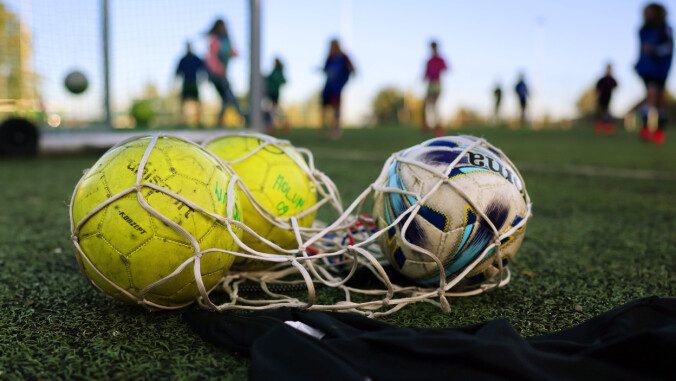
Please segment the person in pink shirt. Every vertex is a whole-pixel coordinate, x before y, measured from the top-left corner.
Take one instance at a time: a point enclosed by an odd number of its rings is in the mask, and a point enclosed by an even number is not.
[[[430,44],[432,54],[426,64],[424,79],[427,83],[427,91],[424,104],[423,113],[423,131],[428,132],[432,127],[437,135],[442,135],[443,131],[441,127],[440,119],[436,104],[441,92],[441,74],[448,69],[446,62],[438,53],[438,45],[436,41],[432,41]]]
[[[223,118],[228,105],[232,105],[240,116],[245,119],[237,99],[232,91],[230,83],[227,77],[227,70],[230,59],[237,56],[237,52],[232,45],[225,23],[222,19],[218,19],[211,28],[208,33],[209,43],[209,49],[205,59],[205,63],[210,80],[213,84],[222,101],[221,108],[218,115],[217,123],[218,127],[223,125]]]

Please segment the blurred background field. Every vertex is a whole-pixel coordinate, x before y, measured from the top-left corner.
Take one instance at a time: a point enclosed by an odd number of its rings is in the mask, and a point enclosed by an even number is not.
[[[676,151],[670,142],[661,147],[637,144],[633,133],[600,140],[588,128],[565,131],[513,131],[505,128],[489,129],[476,126],[457,132],[482,135],[509,155],[522,172],[534,203],[534,216],[527,229],[527,239],[511,268],[515,276],[508,287],[475,297],[452,300],[450,315],[426,304],[413,305],[386,319],[397,324],[430,327],[454,327],[496,318],[507,318],[523,335],[535,335],[567,327],[629,300],[650,295],[674,295],[676,281],[673,248],[676,244],[675,234]],[[2,207],[0,219],[0,321],[0,376],[10,378],[112,378],[135,379],[144,377],[175,378],[241,379],[246,375],[247,361],[207,344],[190,332],[178,313],[166,312],[155,313],[110,301],[96,292],[79,272],[71,251],[67,213],[70,194],[83,169],[95,163],[100,151],[73,155],[52,155],[29,160],[13,158],[0,164],[0,183],[14,186],[0,188]],[[347,202],[373,181],[389,153],[421,141],[421,133],[405,126],[384,126],[376,128],[347,131],[340,142],[318,140],[316,130],[295,130],[288,136],[294,144],[311,148],[315,154],[318,167],[334,179]],[[338,295],[325,289],[320,292],[321,300],[331,300]]]
[[[436,39],[451,71],[442,79],[443,89],[439,102],[443,125],[448,128],[493,121],[493,88],[499,85],[504,92],[500,118],[506,123],[518,126],[518,107],[513,88],[519,73],[525,74],[531,93],[529,112],[533,128],[570,128],[576,120],[592,118],[595,106],[593,87],[607,62],[613,64],[619,85],[610,110],[621,121],[642,98],[642,85],[633,68],[639,46],[635,35],[640,23],[641,0],[626,1],[619,8],[614,1],[574,2],[565,5],[524,0],[509,5],[487,1],[455,4],[431,1],[418,4],[403,2],[336,0],[319,4],[298,0],[281,3],[272,1],[260,3],[260,68],[263,76],[270,72],[275,56],[284,61],[288,84],[282,89],[280,106],[291,127],[317,127],[320,122],[319,95],[323,79],[322,67],[329,39],[337,36],[356,65],[356,74],[346,88],[343,103],[344,124],[353,127],[391,123],[420,124],[425,90],[422,78],[429,40]],[[58,7],[46,0],[3,0],[0,4],[0,118],[13,114],[28,115],[48,130],[76,128],[175,128],[196,127],[195,108],[190,103],[182,113],[179,97],[180,83],[174,76],[186,42],[192,42],[195,53],[202,58],[207,52],[207,30],[216,18],[224,17],[238,55],[232,59],[228,70],[233,90],[246,110],[250,94],[252,18],[249,0],[201,1],[198,6],[178,1],[60,1]],[[200,122],[203,127],[214,127],[219,106],[217,94],[205,77],[199,84],[202,105]],[[90,85],[82,94],[72,94],[63,86],[66,75],[76,70],[86,75]],[[225,116],[225,126],[242,127],[242,122],[231,109]],[[149,116],[147,123],[140,123],[131,111],[135,106]],[[636,129],[636,122],[629,115],[627,128]],[[110,105],[110,117],[107,121],[105,104]],[[674,89],[674,78],[670,79],[666,87]]]

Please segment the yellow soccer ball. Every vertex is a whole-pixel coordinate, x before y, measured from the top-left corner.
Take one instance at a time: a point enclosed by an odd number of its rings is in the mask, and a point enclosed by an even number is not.
[[[220,158],[235,171],[258,204],[271,215],[281,218],[290,226],[289,218],[297,216],[317,203],[316,185],[308,174],[309,170],[304,158],[290,143],[261,134],[225,136],[206,143],[205,148]],[[240,194],[242,209],[246,225],[263,237],[286,249],[294,248],[298,245],[293,231],[275,226],[264,214],[259,212],[245,194]],[[246,245],[260,252],[269,253],[273,251],[269,246],[251,234],[243,232],[243,241]],[[272,263],[261,261],[253,261],[237,258],[235,268],[248,270],[261,268]],[[314,221],[315,212],[298,217],[299,227],[310,227]]]
[[[119,300],[134,303],[144,298],[146,305],[153,307],[179,307],[190,303],[200,295],[194,274],[193,262],[165,282],[150,289],[145,289],[169,275],[199,251],[215,248],[232,251],[237,250],[237,245],[223,222],[197,209],[223,216],[227,215],[227,189],[232,175],[213,156],[195,144],[173,137],[142,137],[125,143],[105,153],[86,173],[75,189],[71,205],[71,224],[77,259],[85,276],[101,291]],[[209,252],[202,255],[200,261],[201,278],[207,291],[215,287],[233,262],[235,256],[221,252]],[[154,145],[143,168],[140,192],[134,188],[142,159],[152,141]],[[235,198],[231,216],[233,220],[241,221],[239,200]],[[187,202],[157,189],[150,188],[150,183],[183,197]],[[194,247],[186,233],[193,237],[199,248]],[[233,232],[240,237],[242,230],[233,226]],[[142,204],[141,198],[148,203],[145,209]],[[157,217],[154,212],[164,216],[167,220]]]

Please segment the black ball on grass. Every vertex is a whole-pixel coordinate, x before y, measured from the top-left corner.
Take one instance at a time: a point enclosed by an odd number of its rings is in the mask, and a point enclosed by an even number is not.
[[[19,156],[36,156],[38,149],[39,131],[33,123],[23,118],[10,118],[0,124],[0,156],[16,157]]]

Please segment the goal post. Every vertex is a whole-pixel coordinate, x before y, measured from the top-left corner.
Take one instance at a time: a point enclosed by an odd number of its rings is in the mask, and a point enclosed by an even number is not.
[[[250,51],[249,96],[250,113],[249,122],[249,127],[254,130],[262,131],[263,117],[261,107],[263,92],[263,87],[260,64],[261,42],[261,21],[260,17],[262,0],[249,0],[250,43],[249,46]]]

